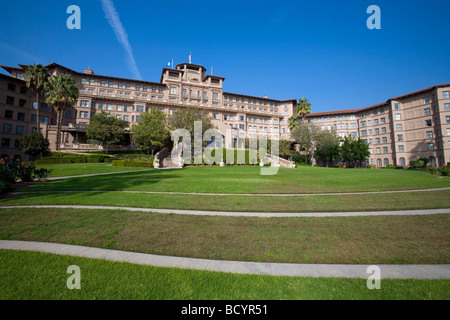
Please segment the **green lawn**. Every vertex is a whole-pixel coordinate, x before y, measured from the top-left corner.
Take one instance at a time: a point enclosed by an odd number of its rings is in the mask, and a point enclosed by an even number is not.
[[[382,299],[400,299],[404,300],[417,299],[449,299],[450,282],[445,280],[381,280],[381,290],[368,290],[366,284],[366,279],[278,277],[253,275],[244,275],[170,268],[162,268],[76,257],[62,256],[44,253],[0,250],[0,300],[11,299],[108,299],[183,300],[262,300],[341,299],[363,299],[367,300]],[[81,290],[70,290],[65,286],[69,275],[65,272],[70,265],[80,266],[81,278]]]
[[[111,163],[75,163],[71,164],[48,164],[44,166],[37,164],[37,168],[46,167],[44,168],[53,169],[50,176],[51,177],[76,176],[80,175],[102,173],[116,172],[131,171],[136,171],[148,169],[149,168],[133,167],[120,167],[112,166]]]
[[[39,184],[27,187],[23,191],[62,190],[134,190],[223,193],[308,193],[372,191],[391,190],[405,190],[429,188],[450,187],[450,178],[434,176],[424,171],[384,169],[343,169],[312,167],[299,167],[295,169],[280,168],[278,174],[270,176],[261,176],[259,167],[206,167],[186,168],[182,170],[159,170],[90,177],[79,177],[68,180],[53,181],[45,184]],[[71,175],[79,167],[84,167],[71,164],[66,167],[60,165],[62,169],[54,174]],[[117,168],[118,172],[125,168]]]
[[[117,192],[100,192],[96,193],[88,192],[62,193],[63,192],[21,194],[0,198],[0,206],[9,205],[93,205],[108,206],[195,210],[247,212],[336,212],[359,211],[382,211],[450,208],[450,190],[440,190],[431,192],[414,192],[387,194],[375,194],[311,196],[276,197],[272,196],[241,196],[231,195],[221,196],[199,195],[131,193]]]
[[[415,264],[450,264],[450,242],[448,230],[450,229],[450,215],[446,214],[422,216],[337,217],[321,218],[265,218],[198,216],[131,212],[115,210],[45,209],[1,209],[0,214],[0,239],[50,242],[81,245],[164,255],[222,260],[306,263],[355,264]]]

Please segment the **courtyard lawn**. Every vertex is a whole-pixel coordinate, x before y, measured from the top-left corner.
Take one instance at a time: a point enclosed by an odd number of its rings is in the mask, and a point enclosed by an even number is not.
[[[72,164],[47,164],[43,166],[38,164],[37,165],[38,169],[42,167],[53,170],[50,175],[50,177],[54,177],[73,176],[89,174],[104,173],[114,172],[133,171],[137,171],[149,168],[133,167],[122,167],[112,166],[111,163],[74,163]]]
[[[306,263],[351,264],[450,264],[450,244],[448,233],[450,226],[450,215],[446,214],[419,216],[338,217],[320,218],[267,218],[200,216],[130,212],[119,210],[94,210],[42,208],[5,208],[0,211],[0,239],[49,242],[71,244],[164,255],[221,260]]]
[[[383,299],[400,299],[404,300],[421,299],[449,299],[450,282],[446,280],[392,280],[386,279],[381,281],[381,290],[368,290],[365,279],[277,277],[254,275],[242,275],[216,272],[153,267],[77,257],[63,256],[44,253],[0,250],[0,279],[0,300],[23,299],[65,299],[97,299],[193,300],[291,300],[314,299],[362,299],[366,300]],[[80,266],[81,278],[81,290],[70,290],[65,286],[69,275],[65,271],[70,264]]]
[[[77,177],[69,180],[53,181],[43,184],[37,184],[24,188],[23,191],[67,190],[105,190],[162,191],[185,192],[232,193],[327,193],[369,191],[406,190],[431,188],[450,187],[450,178],[434,176],[424,171],[385,169],[345,169],[310,167],[299,167],[295,169],[280,168],[276,175],[261,176],[259,167],[247,167],[232,166],[228,167],[206,167],[186,168],[182,170],[156,170],[140,172],[134,172],[103,176]],[[78,168],[72,164],[54,174],[63,175],[71,175]],[[111,167],[105,166],[106,170],[116,170]],[[117,171],[124,170],[122,166]],[[83,168],[83,164],[78,167]]]

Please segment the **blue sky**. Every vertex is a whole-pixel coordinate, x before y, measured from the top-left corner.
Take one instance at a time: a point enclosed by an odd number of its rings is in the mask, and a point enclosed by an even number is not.
[[[281,99],[298,99],[304,96],[310,99],[313,112],[366,107],[384,101],[392,97],[438,84],[450,82],[450,43],[449,39],[450,21],[450,1],[348,0],[344,1],[233,1],[187,1],[101,0],[112,1],[130,46],[127,51],[110,24],[100,0],[2,1],[0,16],[0,64],[9,65],[56,62],[78,71],[90,67],[98,74],[136,79],[138,73],[143,80],[159,82],[162,68],[171,60],[176,64],[188,61],[188,56],[192,51],[192,63],[204,65],[210,71],[213,66],[215,75],[225,76],[224,91]],[[81,30],[70,30],[66,28],[67,7],[73,4],[81,7]],[[365,26],[369,15],[365,10],[373,4],[381,8],[381,30],[370,30]],[[135,63],[135,71],[130,62],[131,56]]]

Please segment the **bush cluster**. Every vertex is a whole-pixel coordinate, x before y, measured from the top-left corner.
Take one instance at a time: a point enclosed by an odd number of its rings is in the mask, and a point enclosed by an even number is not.
[[[410,168],[418,169],[419,168],[426,168],[428,163],[428,159],[426,158],[421,158],[417,160],[410,161]]]
[[[25,182],[30,182],[34,180],[46,181],[52,170],[53,169],[41,168],[38,169],[34,163],[26,163],[16,163],[4,164],[0,165],[0,193],[3,193],[9,191],[13,183],[14,183],[18,180]]]

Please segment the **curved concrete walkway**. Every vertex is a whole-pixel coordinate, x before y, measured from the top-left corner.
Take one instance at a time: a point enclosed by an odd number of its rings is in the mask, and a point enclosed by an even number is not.
[[[280,276],[310,277],[367,278],[373,273],[367,273],[368,265],[317,264],[270,263],[265,263],[230,261],[188,258],[164,256],[95,248],[81,246],[38,242],[0,240],[0,249],[43,252],[55,254],[100,259],[161,267],[168,267],[245,274],[250,274]],[[379,265],[382,279],[450,279],[450,265]]]
[[[22,205],[18,206],[0,206],[0,208],[42,208],[83,209],[87,210],[91,209],[104,210],[123,210],[127,211],[176,214],[191,215],[222,216],[245,217],[329,217],[341,217],[364,216],[389,216],[412,215],[422,215],[445,214],[450,213],[450,208],[446,209],[413,210],[391,211],[378,211],[356,212],[318,212],[302,213],[280,212],[238,212],[216,211],[185,210],[167,209],[130,207],[108,206],[78,205]]]

